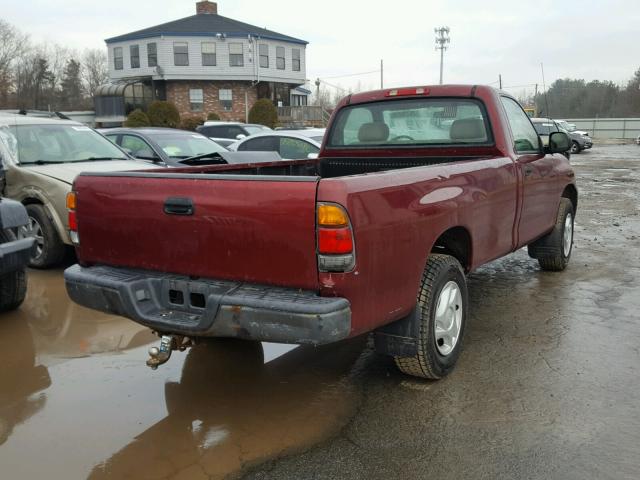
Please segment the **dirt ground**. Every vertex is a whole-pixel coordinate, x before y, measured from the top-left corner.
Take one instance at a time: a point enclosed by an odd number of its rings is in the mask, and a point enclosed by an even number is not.
[[[398,373],[389,358],[374,354],[366,337],[322,348],[219,341],[178,354],[155,372],[145,367],[146,350],[156,340],[147,330],[126,319],[99,314],[69,302],[60,271],[30,271],[28,299],[18,311],[0,316],[0,477],[15,479],[190,479],[236,477],[252,479],[390,479],[435,478],[640,479],[640,146],[607,145],[573,156],[580,192],[574,251],[569,268],[563,273],[542,272],[523,250],[470,274],[470,315],[463,352],[455,372],[437,383],[413,379]]]

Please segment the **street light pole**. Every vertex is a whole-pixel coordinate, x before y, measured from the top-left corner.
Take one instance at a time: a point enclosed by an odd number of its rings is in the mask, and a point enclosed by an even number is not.
[[[436,47],[435,45],[436,50],[440,50],[440,84],[443,84],[443,70],[444,50],[446,50],[450,41],[449,32],[450,34],[450,28],[446,26],[445,27],[435,28],[434,31],[436,35],[435,39]]]

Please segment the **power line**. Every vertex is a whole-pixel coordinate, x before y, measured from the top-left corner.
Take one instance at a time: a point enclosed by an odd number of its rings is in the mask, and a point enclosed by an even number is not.
[[[324,77],[321,79],[331,79],[344,78],[358,76],[370,74],[375,73],[379,73],[381,69],[376,69],[378,70],[374,70],[365,72],[349,74],[332,76]]]

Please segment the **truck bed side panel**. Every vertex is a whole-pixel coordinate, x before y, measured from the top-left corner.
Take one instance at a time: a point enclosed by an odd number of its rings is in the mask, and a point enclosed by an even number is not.
[[[515,166],[510,158],[501,158],[451,163],[440,166],[421,167],[362,176],[321,180],[318,194],[318,201],[334,201],[347,206],[353,224],[356,249],[356,267],[353,272],[344,274],[320,273],[321,294],[345,297],[352,302],[352,334],[368,331],[407,315],[415,304],[418,286],[429,252],[435,241],[445,231],[454,226],[465,227],[471,236],[473,247],[470,269],[512,251],[514,246],[513,229],[516,213],[517,180]]]

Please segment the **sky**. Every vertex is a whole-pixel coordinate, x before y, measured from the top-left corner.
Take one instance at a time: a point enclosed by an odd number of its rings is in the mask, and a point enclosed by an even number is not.
[[[515,95],[533,91],[535,83],[542,90],[542,62],[547,87],[557,78],[573,78],[609,80],[624,84],[640,66],[640,11],[637,0],[588,1],[584,0],[483,0],[442,0],[346,1],[296,2],[284,0],[219,0],[218,14],[309,41],[307,52],[307,77],[313,82],[318,77],[331,87],[370,89],[380,87],[379,60],[384,59],[384,87],[433,84],[439,81],[439,52],[435,51],[434,27],[449,26],[451,42],[444,59],[444,83],[496,84],[501,73],[504,87]],[[103,2],[80,0],[0,0],[2,18],[29,34],[34,41],[54,42],[73,49],[106,48],[103,39],[195,14],[195,0],[110,0]]]

